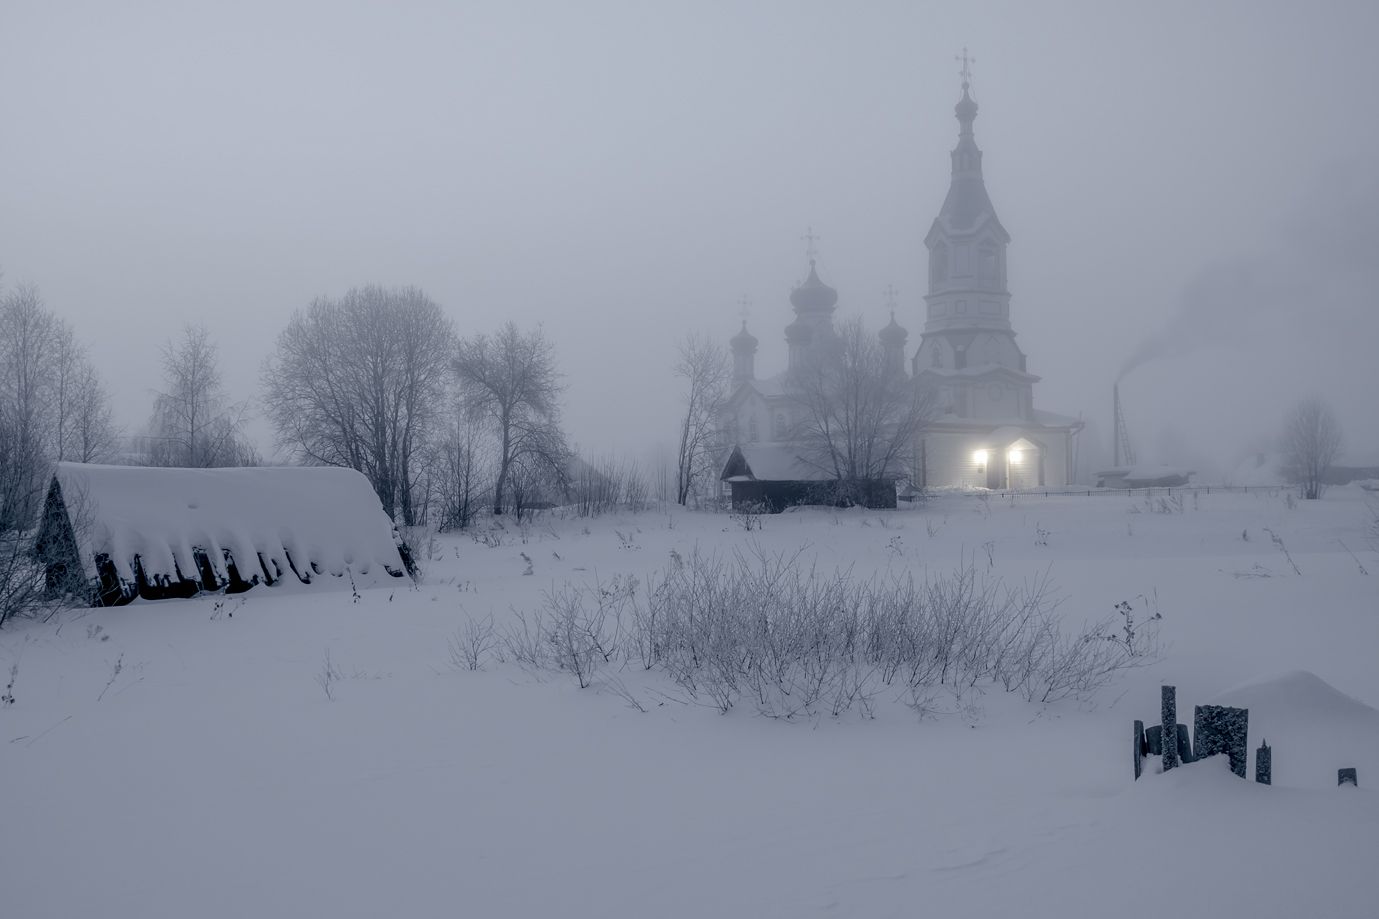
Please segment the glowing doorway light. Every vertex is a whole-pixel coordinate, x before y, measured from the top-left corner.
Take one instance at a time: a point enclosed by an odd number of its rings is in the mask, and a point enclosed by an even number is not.
[[[981,449],[974,452],[973,457],[974,462],[979,466],[985,466],[988,460],[988,451],[984,449]]]
[[[1021,463],[1023,456],[1021,449],[1011,449],[1008,453],[1008,459],[1010,463],[1015,464]]]

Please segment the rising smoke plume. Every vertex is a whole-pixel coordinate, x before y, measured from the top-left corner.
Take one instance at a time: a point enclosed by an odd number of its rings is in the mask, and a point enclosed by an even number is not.
[[[1162,330],[1141,342],[1122,366],[1117,381],[1149,361],[1179,357],[1208,346],[1246,346],[1255,341],[1276,339],[1280,335],[1307,341],[1317,338],[1318,331],[1355,335],[1374,330],[1379,305],[1379,179],[1356,168],[1337,168],[1315,184],[1307,200],[1287,217],[1274,244],[1255,256],[1211,263],[1187,283],[1179,306]]]

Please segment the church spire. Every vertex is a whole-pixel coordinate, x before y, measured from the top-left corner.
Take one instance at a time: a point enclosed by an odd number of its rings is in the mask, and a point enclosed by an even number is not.
[[[973,124],[978,113],[978,105],[972,98],[970,93],[971,77],[971,64],[975,62],[964,46],[962,55],[956,59],[962,63],[960,74],[962,78],[962,97],[955,107],[955,114],[960,124],[959,143],[952,153],[952,171],[955,176],[965,173],[981,175],[981,152],[975,142]]]
[[[984,183],[982,168],[982,152],[977,146],[973,131],[973,123],[977,115],[978,106],[971,96],[971,65],[974,61],[964,47],[963,54],[956,59],[961,62],[962,96],[955,108],[955,114],[961,126],[957,146],[951,151],[952,172],[950,189],[940,211],[939,220],[948,232],[960,234],[974,231],[985,221],[996,217]]]
[[[954,109],[960,128],[956,146],[951,152],[952,170],[949,190],[924,242],[929,251],[929,284],[926,332],[961,329],[1010,329],[1005,269],[1005,251],[1010,239],[997,216],[984,183],[981,151],[977,146],[972,126],[979,109],[971,94],[973,60],[964,48],[960,61],[961,97]]]

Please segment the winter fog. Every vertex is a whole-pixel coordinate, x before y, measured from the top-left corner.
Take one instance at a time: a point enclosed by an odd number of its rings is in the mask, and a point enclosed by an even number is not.
[[[947,191],[961,48],[970,48],[987,187],[1010,235],[1011,320],[1039,383],[1039,402],[1085,420],[1084,457],[1109,456],[1111,385],[1119,378],[1130,433],[1142,460],[1188,464],[1217,479],[1253,450],[1269,449],[1288,404],[1308,394],[1329,400],[1345,432],[1345,462],[1379,463],[1376,282],[1379,278],[1379,129],[1370,113],[1379,64],[1369,47],[1379,16],[1373,3],[1053,4],[765,3],[731,4],[8,3],[0,7],[0,285],[35,284],[49,309],[70,323],[112,392],[117,424],[134,434],[146,423],[160,382],[159,348],[187,322],[203,323],[218,347],[229,396],[247,402],[261,455],[275,456],[259,374],[291,312],[359,285],[416,286],[437,302],[462,336],[494,331],[504,319],[546,331],[565,381],[564,420],[580,450],[669,462],[682,392],[671,373],[677,337],[693,330],[727,341],[744,313],[761,343],[758,365],[783,366],[789,290],[806,276],[805,228],[817,232],[820,274],[839,291],[838,313],[883,326],[890,284],[913,351],[923,324],[924,236]]]
[[[423,917],[1123,919],[1376,917],[1375,828],[1379,826],[1379,359],[1379,2],[831,0],[703,2],[0,0],[0,917]]]

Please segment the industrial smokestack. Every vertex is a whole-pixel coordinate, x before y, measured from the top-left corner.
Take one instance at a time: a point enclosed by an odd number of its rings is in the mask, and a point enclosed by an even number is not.
[[[1113,384],[1113,467],[1118,469],[1121,465],[1120,435],[1121,427],[1121,408],[1119,394],[1119,386],[1118,381]]]

